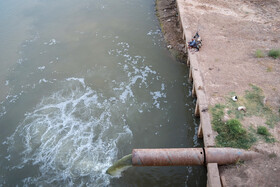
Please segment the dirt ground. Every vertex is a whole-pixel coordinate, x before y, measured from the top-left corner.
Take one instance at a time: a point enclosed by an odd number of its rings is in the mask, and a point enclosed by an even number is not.
[[[185,0],[183,17],[184,15],[191,23],[187,28],[194,34],[198,29],[203,41],[203,45],[200,51],[196,52],[203,78],[210,107],[218,103],[222,104],[226,102],[226,98],[232,91],[240,96],[244,95],[246,90],[250,90],[250,84],[254,84],[263,90],[265,98],[263,102],[279,115],[280,111],[280,58],[274,59],[266,55],[270,49],[280,49],[280,0],[251,0],[247,1],[239,0],[217,0],[213,1],[207,0]],[[264,158],[246,162],[243,164],[224,166],[219,167],[220,175],[224,182],[225,186],[280,186],[280,122],[273,128],[268,128],[270,133],[276,138],[276,143],[267,143],[259,139],[251,149],[263,154]],[[182,33],[179,26],[175,0],[157,0],[157,11],[165,38],[173,54],[179,58],[185,55],[178,55],[175,51],[185,52],[184,47],[185,42],[182,39]],[[241,123],[247,128],[252,125],[255,127],[262,125],[266,127],[265,120],[258,116],[246,118]],[[263,51],[265,55],[263,58],[257,58],[255,53],[258,49]]]

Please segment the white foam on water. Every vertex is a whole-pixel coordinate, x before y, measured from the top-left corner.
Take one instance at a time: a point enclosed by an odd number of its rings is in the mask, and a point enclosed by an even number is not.
[[[73,81],[71,80],[78,81],[79,81],[85,89],[86,85],[84,79],[85,78],[78,78],[72,77],[70,78],[65,79],[68,81]]]
[[[131,55],[129,52],[130,45],[125,42],[114,43],[116,48],[110,50],[110,54],[121,60],[117,63],[124,75],[124,79],[120,79],[116,78],[109,83],[112,84],[113,95],[109,97],[105,97],[102,93],[102,90],[97,91],[87,86],[84,78],[71,77],[62,82],[55,81],[56,84],[61,84],[61,90],[56,92],[49,96],[42,99],[35,109],[25,115],[25,119],[19,124],[14,134],[7,139],[8,151],[11,156],[9,159],[12,164],[8,169],[15,170],[33,165],[39,168],[39,174],[23,179],[24,185],[52,185],[59,184],[67,186],[108,186],[110,182],[110,177],[105,172],[117,158],[119,144],[129,144],[132,138],[132,133],[126,123],[127,117],[135,112],[142,113],[152,108],[157,109],[162,109],[162,98],[166,97],[165,86],[162,82],[161,76],[154,70],[152,66],[145,64],[146,57],[138,55]],[[38,83],[46,83],[51,81],[41,78]],[[15,154],[21,157],[21,161],[17,161]],[[143,95],[141,95],[135,92],[140,89]]]
[[[23,59],[21,58],[19,59],[18,59],[17,63],[20,64],[24,63],[23,62]]]
[[[151,37],[154,45],[156,45],[160,46],[161,43],[163,39],[162,33],[160,29],[155,29],[157,30],[150,30],[147,34],[147,36]]]
[[[46,67],[44,66],[40,66],[42,67],[38,67],[38,71],[39,70],[43,71]]]
[[[40,37],[39,33],[38,32],[34,34],[31,39],[25,41],[25,42],[30,43],[37,41]]]
[[[51,45],[49,46],[53,45],[56,45],[58,43],[56,39],[50,39],[50,41],[48,42],[44,42],[45,45]]]
[[[154,101],[153,105],[157,107],[156,108],[160,109],[160,100],[158,99],[162,98],[166,98],[166,93],[163,93],[159,91],[154,91],[156,92],[150,92],[150,95],[152,95]]]
[[[150,30],[147,34],[148,36],[157,35],[161,34],[161,30],[159,29],[155,30],[154,32],[154,30]]]
[[[66,186],[107,186],[110,182],[110,176],[105,173],[107,169],[117,157],[118,149],[116,145],[129,143],[132,137],[132,133],[126,123],[124,112],[125,107],[121,106],[116,97],[106,98],[101,94],[86,86],[84,79],[72,77],[65,80],[62,85],[62,89],[48,97],[43,98],[33,111],[26,114],[24,119],[20,124],[12,136],[7,139],[6,143],[9,147],[8,152],[12,155],[10,159],[13,165],[8,168],[10,170],[22,168],[31,164],[39,167],[40,174],[23,179],[23,184],[27,185],[53,185],[58,184]],[[15,154],[19,154],[22,159],[18,162],[14,157]]]
[[[165,90],[165,86],[163,82],[161,85],[161,90],[164,91]]]
[[[119,98],[123,103],[127,102],[130,99],[135,100],[135,95],[134,91],[134,87],[143,88],[149,88],[149,90],[160,89],[162,92],[154,91],[155,95],[151,94],[148,91],[146,96],[151,95],[154,102],[153,106],[160,109],[160,102],[159,98],[166,97],[165,88],[164,84],[159,81],[163,81],[156,71],[152,70],[152,67],[144,64],[146,57],[138,55],[133,56],[129,52],[129,48],[131,47],[128,43],[124,42],[118,42],[116,45],[117,49],[110,49],[108,52],[109,55],[111,55],[123,58],[123,61],[118,63],[126,74],[129,81],[125,83],[122,82],[117,84],[114,80],[116,87],[113,88],[114,91],[120,91]],[[152,79],[154,84],[153,87],[150,87],[151,82],[147,79],[149,78]],[[139,113],[143,112],[140,105]]]
[[[22,91],[17,95],[8,95],[6,96],[6,100],[8,100],[8,102],[13,103],[14,103],[18,100],[20,95],[22,95],[23,91]]]
[[[6,114],[7,112],[6,111],[6,107],[4,106],[3,105],[4,102],[1,102],[0,105],[0,118]]]
[[[47,80],[44,78],[39,80],[39,84],[46,83],[54,83],[54,82]]]

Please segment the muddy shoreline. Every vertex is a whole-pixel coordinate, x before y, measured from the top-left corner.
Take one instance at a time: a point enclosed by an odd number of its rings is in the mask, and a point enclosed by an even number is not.
[[[187,58],[187,54],[185,48],[185,42],[182,38],[183,33],[181,29],[180,28],[180,22],[179,24],[177,9],[176,4],[176,0],[156,0],[156,14],[159,20],[161,29],[164,36],[164,38],[167,44],[167,47],[170,51],[173,56],[179,61],[183,63],[186,63]]]

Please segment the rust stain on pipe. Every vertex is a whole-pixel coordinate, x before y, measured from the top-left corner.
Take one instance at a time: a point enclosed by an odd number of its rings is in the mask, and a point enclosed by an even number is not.
[[[253,159],[261,156],[261,154],[251,151],[241,150],[243,149],[229,148],[207,148],[205,149],[206,159],[206,163],[218,163],[219,165],[232,164],[242,160],[242,161],[251,160]]]
[[[172,166],[193,165],[203,165],[204,163],[204,156],[203,149],[201,148],[187,148],[189,149],[181,148],[175,148],[173,149],[134,149],[132,152],[132,162],[133,166]]]
[[[235,163],[240,160],[250,160],[256,158],[260,156],[260,154],[252,151],[248,151],[240,149],[228,148],[205,148],[205,152],[202,148],[175,148],[171,149],[134,149],[132,152],[132,165],[135,166],[176,166],[199,165],[203,165],[209,163],[217,163],[220,165],[227,164],[231,164]]]

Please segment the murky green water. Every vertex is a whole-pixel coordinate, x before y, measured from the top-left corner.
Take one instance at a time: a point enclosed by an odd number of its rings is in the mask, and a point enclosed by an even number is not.
[[[187,67],[175,61],[166,49],[155,13],[154,1],[120,0],[116,1],[102,0],[12,0],[6,1],[0,0],[0,65],[0,126],[0,186],[33,186],[151,186],[205,186],[205,167],[160,167],[130,168],[123,173],[121,177],[113,177],[106,174],[106,170],[114,162],[123,156],[129,154],[133,148],[156,148],[197,147],[202,146],[196,135],[198,125],[192,116],[194,105],[191,95],[191,87],[187,81]]]

